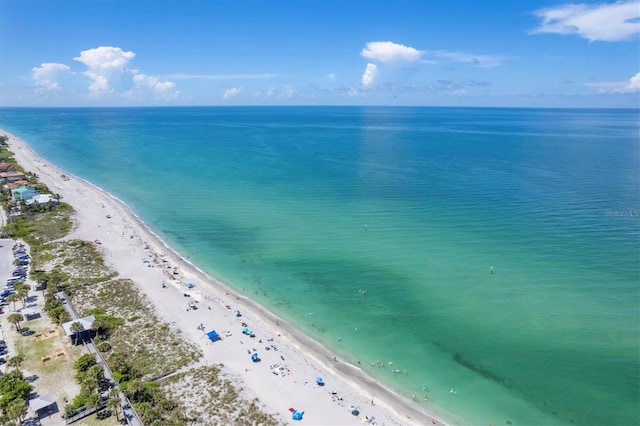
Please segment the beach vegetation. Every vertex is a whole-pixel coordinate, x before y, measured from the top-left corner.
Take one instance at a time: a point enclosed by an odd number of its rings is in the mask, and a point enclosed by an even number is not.
[[[55,209],[43,212],[37,211],[30,211],[26,204],[22,208],[23,214],[11,217],[5,227],[5,232],[8,238],[21,239],[30,245],[32,249],[40,245],[63,237],[69,233],[72,228],[73,224],[72,220],[73,210],[68,204],[63,203],[55,204]],[[6,204],[4,207],[6,211],[12,211],[13,207]]]
[[[74,369],[79,373],[83,373],[85,372],[97,364],[96,358],[94,354],[91,353],[83,355],[74,362]]]
[[[14,401],[19,400],[26,401],[32,391],[33,387],[24,378],[22,373],[18,370],[15,370],[0,376],[0,408],[4,413],[5,415],[9,416],[7,409]]]
[[[73,367],[76,372],[75,377],[76,381],[80,384],[80,392],[70,403],[65,406],[65,412],[68,416],[72,415],[82,407],[91,408],[98,407],[102,401],[101,391],[107,388],[108,384],[105,379],[104,374],[104,369],[97,362],[94,354],[85,354],[78,358],[74,363]]]
[[[53,323],[60,325],[67,322],[71,319],[69,314],[58,298],[56,298],[54,294],[49,293],[45,297],[45,304],[44,309],[48,316],[49,316]]]
[[[266,413],[257,400],[245,400],[242,395],[241,389],[235,380],[224,373],[222,364],[195,368],[172,375],[160,381],[161,387],[165,393],[174,395],[177,400],[182,402],[181,408],[186,414],[187,418],[192,419],[195,423],[220,424],[246,424],[277,425],[281,423],[273,415]]]

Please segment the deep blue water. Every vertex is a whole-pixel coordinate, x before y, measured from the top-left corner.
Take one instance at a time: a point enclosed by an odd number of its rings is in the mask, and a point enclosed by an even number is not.
[[[48,109],[0,109],[0,127],[24,139],[41,156],[115,194],[134,209],[166,241],[194,263],[293,322],[302,329],[389,386],[449,418],[465,424],[575,424],[640,425],[640,244],[640,123],[638,110],[596,110],[437,108],[287,107],[200,108]]]

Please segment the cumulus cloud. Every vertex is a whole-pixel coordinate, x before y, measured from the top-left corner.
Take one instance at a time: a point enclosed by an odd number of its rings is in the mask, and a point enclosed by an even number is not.
[[[230,88],[225,91],[223,97],[225,99],[229,99],[236,96],[241,92],[242,88],[240,88],[232,87],[234,88]]]
[[[364,88],[370,87],[375,81],[379,75],[378,67],[372,63],[368,63],[364,72],[361,79],[361,83]]]
[[[88,88],[89,94],[94,97],[109,95],[120,96],[131,99],[152,98],[156,99],[171,100],[175,99],[179,93],[176,89],[175,83],[142,73],[131,66],[131,63],[136,56],[134,52],[111,46],[102,46],[82,51],[79,56],[72,59],[85,65],[88,69],[82,73],[91,79],[91,83]]]
[[[32,68],[32,77],[36,85],[40,90],[49,91],[60,90],[60,86],[58,80],[61,74],[70,72],[70,68],[66,65],[57,63],[44,63],[37,67]]]
[[[576,34],[591,41],[619,41],[628,39],[640,32],[640,0],[635,0],[595,5],[577,4],[570,4],[552,8],[544,8],[533,13],[543,20],[539,27],[530,32],[533,34],[543,33],[566,34]]]
[[[640,72],[626,81],[611,82],[607,82],[587,83],[587,86],[597,89],[599,93],[619,93],[617,94],[640,92]]]
[[[134,72],[133,81],[136,89],[150,91],[153,96],[158,99],[171,100],[175,99],[179,93],[176,89],[175,83],[168,81],[162,81],[157,77],[137,72]]]
[[[108,93],[112,90],[111,85],[113,79],[122,75],[126,69],[126,64],[135,57],[135,53],[130,51],[125,53],[120,47],[101,46],[100,47],[82,51],[79,56],[72,59],[86,65],[88,69],[83,73],[93,81],[89,88],[90,95],[99,95]]]
[[[403,62],[415,62],[421,59],[423,52],[411,47],[406,46],[389,41],[385,41],[383,42],[371,42],[367,43],[365,48],[361,52],[361,56],[370,60],[384,63]]]
[[[79,57],[73,59],[86,65],[89,69],[96,70],[104,70],[115,69],[119,70],[124,68],[126,64],[136,56],[134,52],[124,52],[120,47],[100,46],[100,47],[83,51],[81,52]]]

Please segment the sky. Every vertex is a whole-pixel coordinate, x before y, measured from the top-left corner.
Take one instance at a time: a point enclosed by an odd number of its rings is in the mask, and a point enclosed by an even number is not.
[[[567,2],[562,0],[73,0],[0,0],[0,106],[164,106],[197,105],[367,105],[640,108],[640,0]]]

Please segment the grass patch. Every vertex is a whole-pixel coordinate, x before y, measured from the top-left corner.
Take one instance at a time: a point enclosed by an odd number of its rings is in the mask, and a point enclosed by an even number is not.
[[[257,400],[248,400],[243,397],[241,388],[237,381],[226,375],[223,371],[221,365],[213,365],[194,369],[168,377],[160,382],[161,389],[167,394],[175,395],[183,404],[179,407],[185,412],[186,416],[197,424],[236,424],[259,425],[276,425],[280,424],[275,416],[265,412]]]

